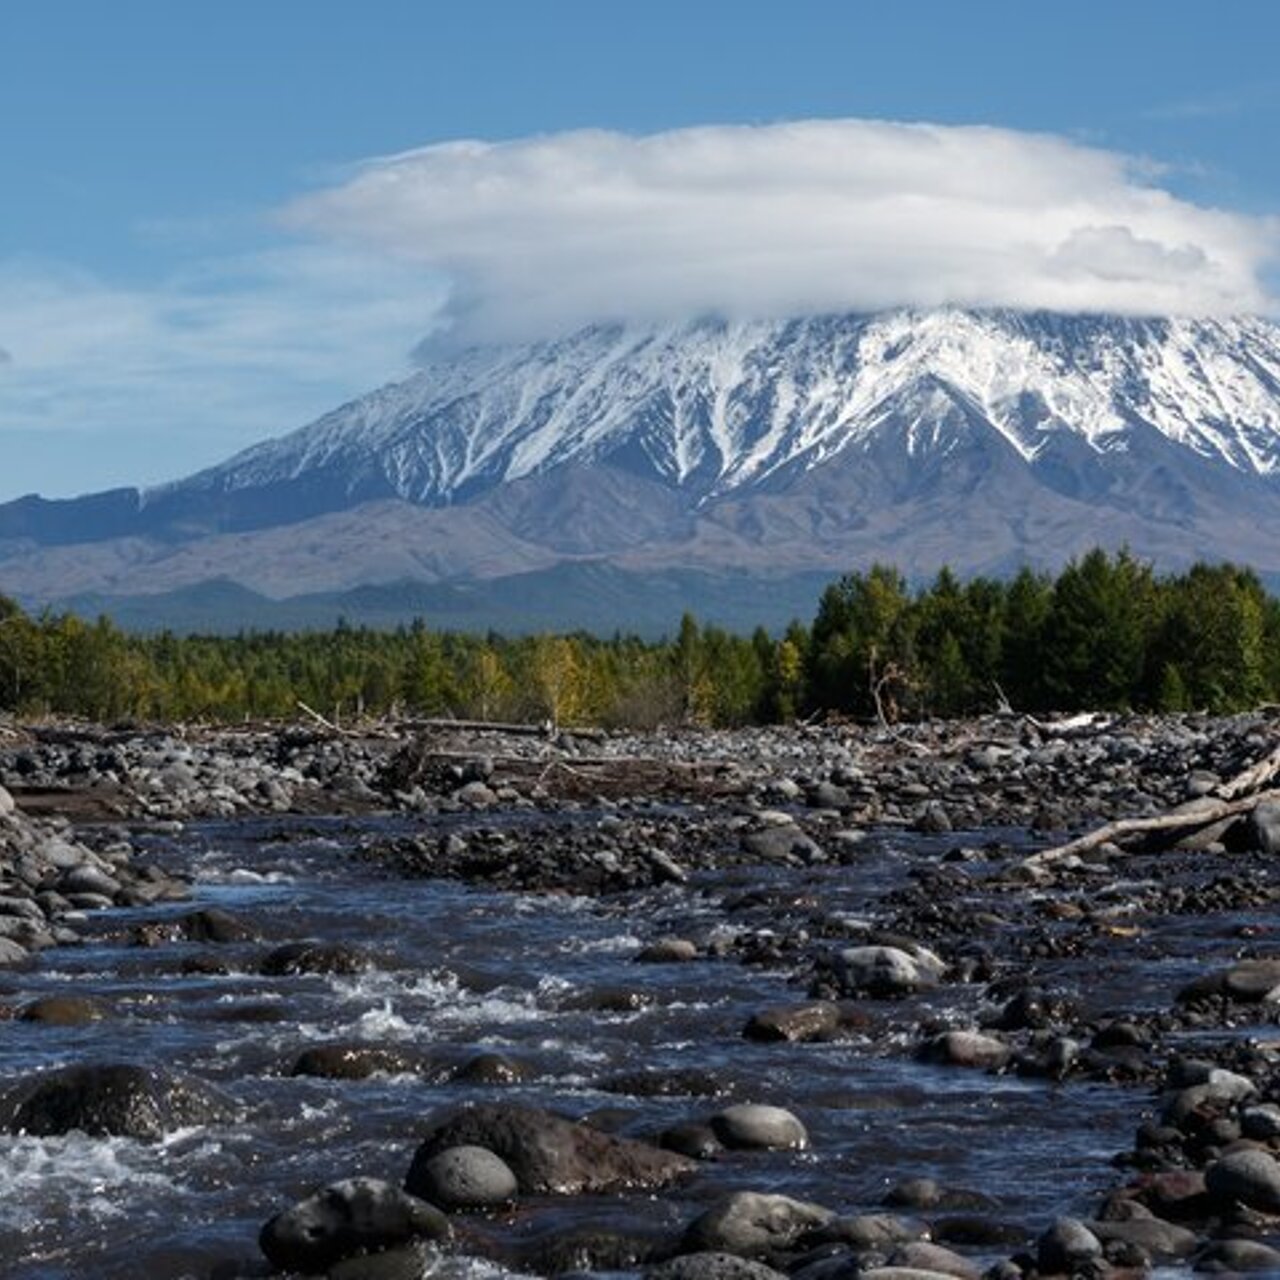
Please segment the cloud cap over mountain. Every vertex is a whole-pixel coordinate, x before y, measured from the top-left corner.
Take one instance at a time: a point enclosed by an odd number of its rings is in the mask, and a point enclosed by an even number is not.
[[[340,184],[298,199],[283,214],[290,226],[387,250],[445,269],[454,280],[456,316],[464,333],[487,338],[529,337],[603,319],[650,321],[706,312],[755,317],[940,304],[1139,314],[1215,314],[1272,310],[1261,276],[1280,244],[1280,221],[1197,206],[1158,186],[1159,170],[1130,157],[1053,136],[993,128],[834,119],[758,126],[708,126],[643,136],[585,130],[496,143],[459,140],[370,162]]]

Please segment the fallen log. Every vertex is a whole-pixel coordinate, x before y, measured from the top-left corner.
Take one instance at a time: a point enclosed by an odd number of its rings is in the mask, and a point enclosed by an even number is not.
[[[1107,823],[1091,832],[1065,844],[1041,851],[1025,859],[1022,865],[1031,869],[1039,869],[1092,850],[1106,843],[1134,835],[1173,831],[1190,833],[1222,820],[1248,812],[1263,803],[1280,800],[1280,790],[1271,790],[1229,800],[1207,797],[1187,802],[1164,814],[1145,817],[1121,819]]]
[[[1280,774],[1280,746],[1267,756],[1233,778],[1215,788],[1213,794],[1224,799],[1230,799],[1253,792]]]
[[[606,731],[595,728],[555,725],[548,721],[536,723],[496,722],[484,720],[468,720],[439,717],[416,720],[407,723],[405,727],[414,730],[440,729],[476,733],[492,732],[504,735],[549,738],[559,734],[592,741],[604,740],[607,736]]]

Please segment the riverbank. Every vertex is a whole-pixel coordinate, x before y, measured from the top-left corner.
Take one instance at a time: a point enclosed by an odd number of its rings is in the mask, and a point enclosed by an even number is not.
[[[137,1274],[211,1276],[269,1274],[272,1262],[351,1278],[496,1265],[534,1273],[649,1270],[678,1280],[766,1274],[763,1267],[810,1280],[878,1273],[1024,1276],[1162,1265],[1278,1270],[1280,1066],[1274,914],[1280,888],[1267,812],[1225,796],[1275,751],[1280,723],[1265,714],[1222,720],[995,720],[884,731],[845,727],[573,739],[426,729],[353,735],[312,728],[185,735],[82,729],[35,730],[0,750],[0,778],[17,803],[0,821],[7,882],[0,911],[22,952],[0,974],[0,1001],[14,1018],[1,1060],[9,1209],[0,1237],[15,1276]],[[1108,841],[1046,861],[1042,851],[1103,820],[1162,815],[1187,802],[1237,806],[1227,819],[1159,830],[1147,848]],[[64,1201],[53,1187],[91,1168],[116,1207]],[[160,1209],[189,1223],[169,1237],[144,1204],[168,1178]],[[64,810],[111,823],[50,818],[53,795],[82,797]]]

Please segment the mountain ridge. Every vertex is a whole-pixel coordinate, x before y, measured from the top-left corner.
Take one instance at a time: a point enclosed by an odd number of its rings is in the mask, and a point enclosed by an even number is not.
[[[225,578],[274,599],[402,581],[495,580],[596,561],[626,572],[836,572],[882,559],[922,575],[946,562],[964,572],[1034,563],[1050,568],[1092,544],[1125,544],[1170,568],[1198,558],[1242,560],[1273,574],[1280,566],[1280,401],[1280,327],[1267,320],[1080,316],[948,309],[760,322],[702,319],[654,329],[601,324],[543,344],[463,351],[179,482],[52,503],[31,497],[0,506],[0,589],[49,602],[89,593],[121,599]]]

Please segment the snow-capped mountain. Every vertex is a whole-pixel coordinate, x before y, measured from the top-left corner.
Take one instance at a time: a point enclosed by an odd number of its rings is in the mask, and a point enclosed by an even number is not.
[[[837,573],[880,558],[922,575],[946,563],[962,571],[1003,572],[1024,561],[1051,566],[1095,544],[1121,544],[1171,567],[1198,558],[1234,558],[1280,578],[1280,326],[1262,319],[1151,319],[943,309],[760,322],[706,319],[658,329],[599,325],[553,342],[443,354],[411,376],[187,479],[146,491],[122,490],[61,503],[29,498],[0,507],[0,590],[43,601],[89,592],[137,596],[227,579],[276,598],[406,581],[445,583],[552,573],[583,563],[634,575]]]
[[[944,399],[979,417],[1028,463],[1039,458],[1056,435],[1075,434],[1098,454],[1126,448],[1136,428],[1150,428],[1196,454],[1250,474],[1280,475],[1280,328],[1263,320],[1144,320],[941,310],[751,324],[706,320],[660,330],[594,326],[562,340],[523,347],[467,351],[341,408],[288,436],[263,443],[206,472],[148,496],[258,490],[326,478],[349,499],[392,496],[422,505],[444,505],[489,487],[572,463],[614,463],[690,493],[703,502],[813,468],[888,428],[910,457],[954,448],[938,406]]]

